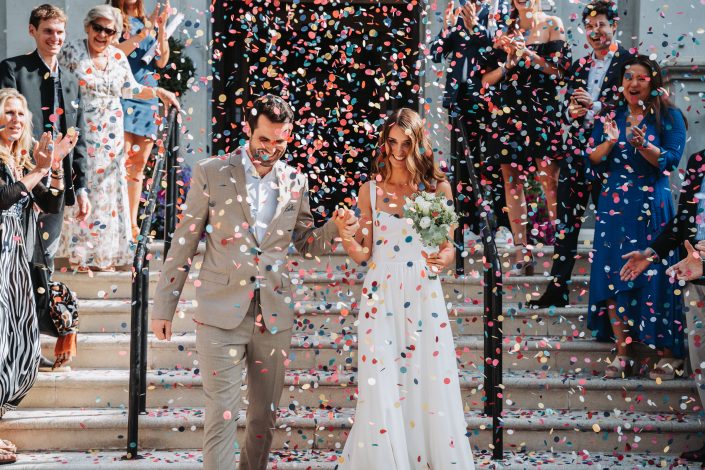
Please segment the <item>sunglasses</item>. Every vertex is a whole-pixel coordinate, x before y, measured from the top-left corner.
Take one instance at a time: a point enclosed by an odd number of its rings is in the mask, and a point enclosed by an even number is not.
[[[106,34],[108,36],[112,36],[116,34],[117,32],[115,29],[107,28],[97,23],[93,22],[90,23],[90,24],[95,33],[100,34],[101,32]]]

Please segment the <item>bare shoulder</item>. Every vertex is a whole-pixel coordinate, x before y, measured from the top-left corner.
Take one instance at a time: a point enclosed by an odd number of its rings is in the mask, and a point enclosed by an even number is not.
[[[560,40],[565,39],[565,29],[562,21],[560,17],[547,15],[545,21],[549,31],[549,40]]]
[[[371,185],[369,180],[361,185],[358,194],[358,207],[361,209],[366,208],[371,208],[371,204],[370,191]]]
[[[436,190],[437,195],[438,194],[443,194],[448,199],[453,199],[452,189],[450,183],[447,181],[443,181],[438,183]]]

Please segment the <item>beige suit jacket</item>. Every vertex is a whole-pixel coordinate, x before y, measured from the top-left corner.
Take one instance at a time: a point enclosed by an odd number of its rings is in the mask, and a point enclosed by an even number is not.
[[[206,248],[196,287],[195,321],[225,329],[235,329],[242,321],[248,310],[256,285],[260,286],[261,305],[266,327],[272,332],[288,330],[293,326],[293,299],[287,264],[287,252],[292,241],[300,254],[323,254],[331,250],[331,243],[338,233],[332,219],[320,228],[315,229],[309,203],[307,177],[280,160],[273,168],[279,187],[279,198],[275,214],[262,241],[258,242],[250,228],[254,223],[247,198],[244,167],[241,158],[242,148],[224,157],[205,159],[195,165],[189,193],[182,211],[183,218],[175,231],[170,250],[163,266],[154,300],[152,319],[172,320],[202,233],[206,232]]]

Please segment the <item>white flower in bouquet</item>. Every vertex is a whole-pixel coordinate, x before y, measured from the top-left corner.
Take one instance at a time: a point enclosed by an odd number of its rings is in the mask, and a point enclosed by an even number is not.
[[[449,233],[452,225],[458,224],[458,218],[455,212],[452,201],[446,199],[443,194],[434,194],[422,191],[413,198],[407,198],[404,207],[404,217],[411,221],[414,228],[419,234],[424,245],[431,247],[438,247],[449,240]]]

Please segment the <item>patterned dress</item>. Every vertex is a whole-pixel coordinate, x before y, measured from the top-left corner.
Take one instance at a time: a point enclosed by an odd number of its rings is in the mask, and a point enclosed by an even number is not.
[[[35,313],[35,301],[33,293],[25,243],[23,216],[30,197],[26,196],[7,209],[0,211],[0,314],[0,388],[0,418],[6,412],[15,408],[33,385],[37,376],[40,353],[39,333]],[[10,171],[5,171],[6,178]]]
[[[122,103],[125,116],[124,123],[125,131],[138,135],[155,139],[158,127],[155,114],[159,108],[159,100],[155,98],[151,100],[142,100],[124,99]],[[157,72],[156,59],[152,59],[149,63],[145,63],[142,59],[156,41],[154,37],[150,35],[139,43],[138,47],[127,57],[135,79],[141,84],[152,87],[159,86],[154,74]],[[134,17],[129,17],[131,35],[138,35],[145,26],[141,19]],[[121,38],[121,42],[125,39]]]
[[[132,257],[130,246],[131,232],[125,171],[123,112],[120,98],[130,99],[144,88],[135,81],[126,57],[120,50],[108,45],[108,64],[105,70],[99,70],[92,62],[85,39],[64,45],[59,56],[61,66],[75,75],[81,86],[81,103],[85,125],[87,152],[86,172],[88,189],[92,210],[88,218],[80,223],[75,220],[77,206],[67,208],[58,256],[67,257],[72,264],[102,268],[130,264]]]

